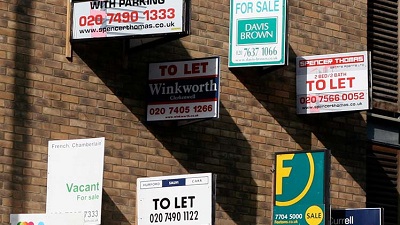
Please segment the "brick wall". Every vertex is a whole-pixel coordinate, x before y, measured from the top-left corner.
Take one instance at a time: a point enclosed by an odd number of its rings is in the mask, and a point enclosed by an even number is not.
[[[65,58],[66,2],[61,0],[40,0],[28,1],[7,0],[0,2],[0,201],[0,223],[7,224],[10,213],[44,213],[46,199],[47,143],[52,140],[99,137],[106,137],[103,200],[103,224],[135,224],[135,213],[136,179],[140,177],[205,172],[217,173],[217,189],[216,224],[269,224],[271,220],[272,167],[275,152],[294,150],[329,148],[332,152],[331,202],[333,207],[365,207],[365,113],[356,112],[321,115],[297,116],[295,101],[295,56],[300,55],[335,53],[366,50],[366,1],[289,1],[288,29],[289,33],[290,65],[265,72],[257,68],[229,70],[227,66],[229,13],[229,0],[217,1],[191,0],[191,35],[174,41],[140,50],[134,50],[125,55],[122,39],[103,42],[77,43],[73,45],[74,54],[71,62]],[[161,126],[145,122],[145,88],[147,80],[147,66],[149,62],[196,58],[220,55],[221,59],[221,110],[219,119],[204,121],[180,127]]]

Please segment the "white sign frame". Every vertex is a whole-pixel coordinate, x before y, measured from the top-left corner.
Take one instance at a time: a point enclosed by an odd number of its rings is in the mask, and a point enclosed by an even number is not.
[[[103,177],[104,163],[105,137],[99,138],[82,139],[66,140],[56,140],[48,142],[48,163],[47,186],[47,193],[46,212],[50,214],[71,213],[84,213],[85,225],[96,224],[101,224],[101,216]]]
[[[231,0],[230,5],[229,47],[228,66],[231,67],[269,66],[280,65],[286,65],[287,61],[287,5],[287,0],[258,0],[254,1],[242,0]]]
[[[370,109],[370,85],[371,80],[370,63],[370,53],[366,51],[310,56],[300,56],[296,58],[296,92],[297,114],[306,114],[325,113],[349,111],[366,110]]]
[[[190,18],[189,8],[190,4],[190,0],[156,0],[156,4],[143,5],[144,1],[130,0],[108,0],[104,1],[96,0],[90,1],[76,1],[72,2],[72,20],[71,24],[72,34],[71,41],[80,40],[123,37],[128,37],[135,38],[139,37],[175,35],[185,35],[189,34]]]
[[[137,178],[137,225],[153,225],[157,221],[157,225],[213,225],[214,221],[215,199],[215,185],[214,176],[210,173],[200,173],[196,174],[179,175],[143,178]]]
[[[220,80],[220,57],[211,57],[207,58],[179,61],[154,63],[149,63],[149,80],[147,92],[148,101],[147,102],[147,121],[187,120],[210,118],[219,118]],[[186,87],[190,87],[188,90]]]

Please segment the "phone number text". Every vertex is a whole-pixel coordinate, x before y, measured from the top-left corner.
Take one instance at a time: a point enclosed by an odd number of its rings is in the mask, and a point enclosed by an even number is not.
[[[187,221],[194,221],[199,219],[198,216],[198,211],[185,211],[181,212],[174,212],[160,213],[156,213],[150,214],[150,215],[149,219],[150,223],[172,222]]]
[[[130,11],[132,12],[127,12],[109,13],[93,15],[84,16],[80,16],[78,22],[80,27],[89,26],[102,25],[105,21],[107,24],[118,23],[128,23],[137,22],[140,17],[138,11]],[[143,15],[146,21],[162,20],[169,19],[174,19],[176,15],[175,14],[175,9],[170,7],[169,9],[147,10],[143,11]]]
[[[197,113],[212,112],[213,110],[213,105],[209,104],[205,105],[196,105],[191,107],[189,106],[185,106],[165,107],[158,107],[150,108],[149,110],[149,114],[152,115],[156,115],[175,114],[182,114]]]
[[[275,220],[279,220],[294,219],[302,219],[303,217],[303,215],[301,214],[275,214]]]
[[[245,48],[236,50],[236,55],[239,56],[249,57],[262,56],[276,56],[278,53],[276,47],[243,47]]]
[[[300,105],[301,104],[307,104],[321,102],[334,102],[352,100],[361,100],[365,99],[365,93],[363,92],[357,92],[353,93],[333,94],[329,94],[314,96],[304,96],[299,98]]]
[[[97,217],[99,216],[98,210],[93,210],[91,211],[84,211],[84,218],[88,218]]]

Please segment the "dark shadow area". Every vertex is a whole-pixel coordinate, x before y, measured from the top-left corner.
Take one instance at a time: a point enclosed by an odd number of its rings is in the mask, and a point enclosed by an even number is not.
[[[257,185],[253,178],[252,157],[259,157],[261,161],[266,158],[265,154],[253,152],[249,144],[244,136],[222,104],[220,108],[220,118],[203,121],[178,127],[165,124],[146,122],[146,92],[148,76],[148,64],[152,62],[158,62],[180,60],[188,60],[192,58],[178,40],[159,45],[151,46],[145,49],[132,49],[129,55],[124,55],[124,41],[106,41],[107,46],[101,43],[77,43],[73,45],[74,52],[83,60],[104,83],[122,102],[138,120],[138,129],[142,125],[163,145],[156,149],[156,154],[161,155],[165,153],[164,147],[182,166],[180,171],[173,171],[174,174],[180,174],[206,172],[211,172],[217,175],[216,205],[217,209],[222,208],[225,213],[215,215],[222,221],[232,219],[238,225],[268,224],[270,219],[259,215],[260,210],[270,211],[270,202],[257,201],[257,194],[268,195],[272,190]],[[271,175],[265,166],[259,171],[257,179],[271,181]],[[122,63],[124,56],[127,60],[125,65]],[[104,223],[112,222],[106,217]],[[114,200],[114,195],[109,197]],[[131,143],[141,145],[143,143]]]
[[[373,108],[383,110],[389,112],[400,112],[399,95],[399,70],[398,66],[399,58],[399,45],[398,41],[399,37],[398,28],[399,24],[398,22],[399,18],[398,11],[399,3],[396,1],[372,0],[367,2],[368,11],[367,18],[367,47],[371,54],[372,86]]]
[[[120,225],[122,221],[123,222],[125,223],[129,223],[128,220],[118,208],[116,204],[115,205],[115,200],[112,199],[107,192],[103,189],[102,200],[102,213],[101,218],[102,224],[113,225]]]
[[[328,148],[335,158],[364,190],[366,183],[365,179],[366,137],[366,124],[359,112],[344,112],[303,115],[297,115],[296,110],[296,55],[291,47],[289,50],[289,64],[286,66],[281,66],[264,70],[257,68],[242,68],[238,70],[231,70],[236,76],[247,88],[251,93],[264,107],[290,137],[285,137],[281,140],[287,144],[288,150],[304,150],[315,149],[315,146],[322,146],[316,149]],[[332,168],[332,176],[345,179],[345,174]],[[312,143],[314,135],[320,143]],[[293,141],[299,145],[293,144]]]
[[[398,170],[398,149],[391,148],[376,144],[371,143],[367,152],[367,162],[368,166],[367,171],[367,186],[366,190],[367,202],[367,207],[374,208],[383,208],[384,224],[389,225],[398,225],[398,202],[399,196],[397,188],[398,178],[397,172]]]
[[[12,62],[6,63],[7,72],[6,76],[13,77],[14,82],[6,87],[6,91],[14,95],[13,101],[6,101],[5,107],[9,109],[6,113],[7,118],[12,118],[11,125],[12,127],[10,131],[12,144],[6,151],[2,149],[1,152],[6,156],[12,158],[12,163],[10,166],[10,177],[3,175],[5,183],[4,188],[11,191],[9,198],[11,199],[11,213],[27,213],[29,209],[27,206],[31,200],[29,196],[32,196],[27,186],[32,184],[32,176],[27,175],[25,170],[32,169],[32,162],[30,157],[32,149],[28,149],[29,144],[34,143],[35,140],[30,135],[30,129],[33,125],[29,115],[32,111],[31,103],[28,98],[26,89],[30,86],[27,77],[28,72],[33,72],[34,68],[29,64],[34,63],[31,58],[30,51],[33,45],[31,29],[33,22],[33,18],[28,14],[33,7],[32,1],[18,1],[15,5],[9,4],[9,10],[15,14],[15,42],[14,57]],[[11,42],[13,42],[12,37],[9,37]]]
[[[400,110],[399,97],[399,70],[398,66],[399,58],[399,34],[398,30],[399,24],[399,1],[394,1],[372,0],[367,2],[367,46],[371,56],[372,84],[372,96],[373,100],[371,113],[390,118],[398,118]],[[391,146],[391,135],[384,136],[389,133],[398,134],[399,129],[397,123],[389,120],[383,120],[377,121],[371,116],[368,123],[369,127],[374,132],[382,129],[386,131],[380,139],[387,143],[379,143],[374,141],[368,149],[367,156],[367,174],[366,203],[367,207],[384,207],[384,224],[393,225],[399,224],[399,192],[398,159],[399,149],[398,145]],[[371,136],[372,140],[374,140],[374,135]]]

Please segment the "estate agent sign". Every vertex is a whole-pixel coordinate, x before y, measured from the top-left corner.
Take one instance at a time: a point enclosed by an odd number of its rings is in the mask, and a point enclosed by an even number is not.
[[[147,117],[147,121],[186,120],[191,119],[214,118],[219,116],[219,106],[220,80],[219,57],[208,58],[180,61],[153,63],[149,64],[149,80],[147,96],[148,98]]]
[[[229,67],[267,66],[278,65],[284,65],[286,62],[286,12],[287,4],[286,0],[231,0],[230,4],[229,57]]]
[[[331,225],[382,225],[383,223],[383,209],[381,208],[352,208],[348,209],[332,209],[331,212]]]
[[[369,64],[369,55],[367,51],[358,52],[335,54],[297,57],[296,66],[297,111],[298,114],[326,113],[333,112],[361,110],[366,110],[370,108],[369,85],[369,79],[370,75]]]
[[[189,25],[188,16],[188,5],[186,1],[182,0],[93,0],[91,1],[73,1],[72,32],[72,40],[94,39],[112,37],[121,37],[128,36],[135,37],[149,35],[156,36],[174,34],[180,34],[187,33]]]
[[[214,203],[215,183],[212,173],[201,173],[199,174],[194,174],[158,177],[140,178],[137,181],[137,205],[138,225],[151,225],[155,224],[162,225],[212,225],[214,221]]]
[[[104,138],[95,138],[91,139],[83,139],[69,140],[49,141],[48,154],[47,198],[46,211],[49,214],[72,213],[82,213],[84,216],[85,225],[94,224],[101,224],[101,209],[103,180],[104,148]]]
[[[328,150],[318,150],[316,151],[309,151],[293,152],[277,153],[275,157],[275,184],[274,197],[273,216],[272,220],[274,225],[289,224],[307,224],[312,225],[329,224],[330,219],[329,206],[329,176],[330,154]]]

